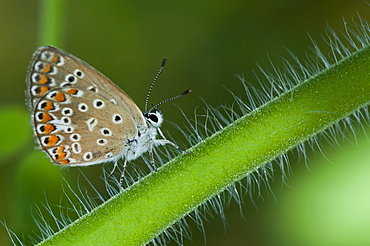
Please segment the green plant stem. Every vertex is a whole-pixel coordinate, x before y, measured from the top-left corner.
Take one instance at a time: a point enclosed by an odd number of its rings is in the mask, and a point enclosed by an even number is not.
[[[147,177],[111,199],[54,236],[45,241],[40,245],[143,245],[158,235],[182,217],[213,196],[221,192],[234,182],[239,180],[258,168],[313,136],[362,107],[370,103],[370,48],[367,47],[319,74],[303,82],[280,96],[240,119],[191,149],[191,154],[183,154]]]
[[[63,18],[65,14],[65,0],[40,0],[40,16],[41,16],[39,25],[40,33],[38,40],[38,46],[51,45],[60,47],[62,34],[64,30],[64,20],[67,18]]]

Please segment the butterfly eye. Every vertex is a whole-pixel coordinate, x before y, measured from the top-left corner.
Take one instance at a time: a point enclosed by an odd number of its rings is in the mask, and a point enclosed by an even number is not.
[[[144,116],[147,120],[148,123],[154,127],[159,127],[161,126],[163,122],[163,118],[162,114],[159,110],[155,110],[155,111],[148,112],[144,114]]]
[[[148,117],[152,122],[157,123],[158,122],[158,118],[156,114],[149,114]]]

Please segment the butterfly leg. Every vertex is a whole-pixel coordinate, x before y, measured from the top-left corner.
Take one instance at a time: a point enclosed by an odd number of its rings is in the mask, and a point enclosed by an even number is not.
[[[163,139],[159,139],[154,141],[156,144],[163,145],[168,144],[175,148],[179,151],[183,153],[191,154],[190,153],[192,152],[189,152],[185,150],[184,150],[178,146],[174,143],[166,139],[163,133],[160,129],[159,127],[158,129],[157,129],[159,133],[162,138]]]
[[[120,179],[120,188],[123,189],[123,181],[125,172],[127,165],[127,159],[125,159],[122,172]]]
[[[149,141],[149,148],[148,150],[150,158],[151,164],[153,166],[154,170],[156,170],[155,161],[154,162],[153,147],[153,141]]]
[[[123,185],[122,187],[124,177],[125,171],[127,164],[127,160],[125,160],[122,173],[120,179],[120,188],[123,188]],[[106,179],[109,179],[114,173],[114,172],[116,169],[118,165],[118,161],[116,161],[112,170]]]
[[[111,172],[110,173],[107,177],[106,179],[109,179],[114,173],[114,172],[118,165],[118,161],[116,161]]]

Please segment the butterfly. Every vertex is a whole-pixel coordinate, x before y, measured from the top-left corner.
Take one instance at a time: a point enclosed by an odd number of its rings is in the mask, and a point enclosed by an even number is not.
[[[66,166],[86,166],[108,162],[115,162],[113,171],[117,165],[118,160],[124,159],[124,171],[128,161],[136,159],[148,150],[153,163],[153,146],[168,144],[180,150],[178,146],[165,138],[160,128],[164,120],[162,113],[157,107],[161,104],[179,97],[192,91],[188,90],[177,96],[155,105],[143,114],[131,97],[101,73],[85,62],[74,56],[60,49],[50,46],[45,46],[37,49],[32,58],[26,80],[28,104],[31,112],[31,118],[34,134],[40,147],[49,157],[54,164]],[[158,77],[165,65],[165,58],[151,86],[146,99],[145,108],[146,110],[150,93]],[[120,182],[122,186],[123,171]],[[157,139],[158,133],[162,139]]]

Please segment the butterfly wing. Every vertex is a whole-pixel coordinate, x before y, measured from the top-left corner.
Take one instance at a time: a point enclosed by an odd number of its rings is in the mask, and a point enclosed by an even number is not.
[[[138,127],[146,127],[145,120],[140,110],[129,96],[98,71],[79,59],[59,49],[47,46],[39,48],[34,54],[27,77],[28,89],[28,97],[34,128],[35,135],[41,147],[50,157],[55,164],[80,165],[89,165],[117,159],[123,155],[128,142],[137,136]]]
[[[49,90],[53,88],[70,87],[71,85],[78,89],[87,89],[100,94],[101,96],[117,105],[130,114],[139,125],[145,125],[146,123],[142,113],[133,100],[122,90],[101,73],[85,62],[74,56],[60,49],[50,46],[44,46],[46,47],[41,47],[34,53],[27,77],[27,81],[29,86],[28,91],[29,99],[29,103],[31,110],[34,108],[34,104]],[[78,70],[82,73],[77,74]]]

